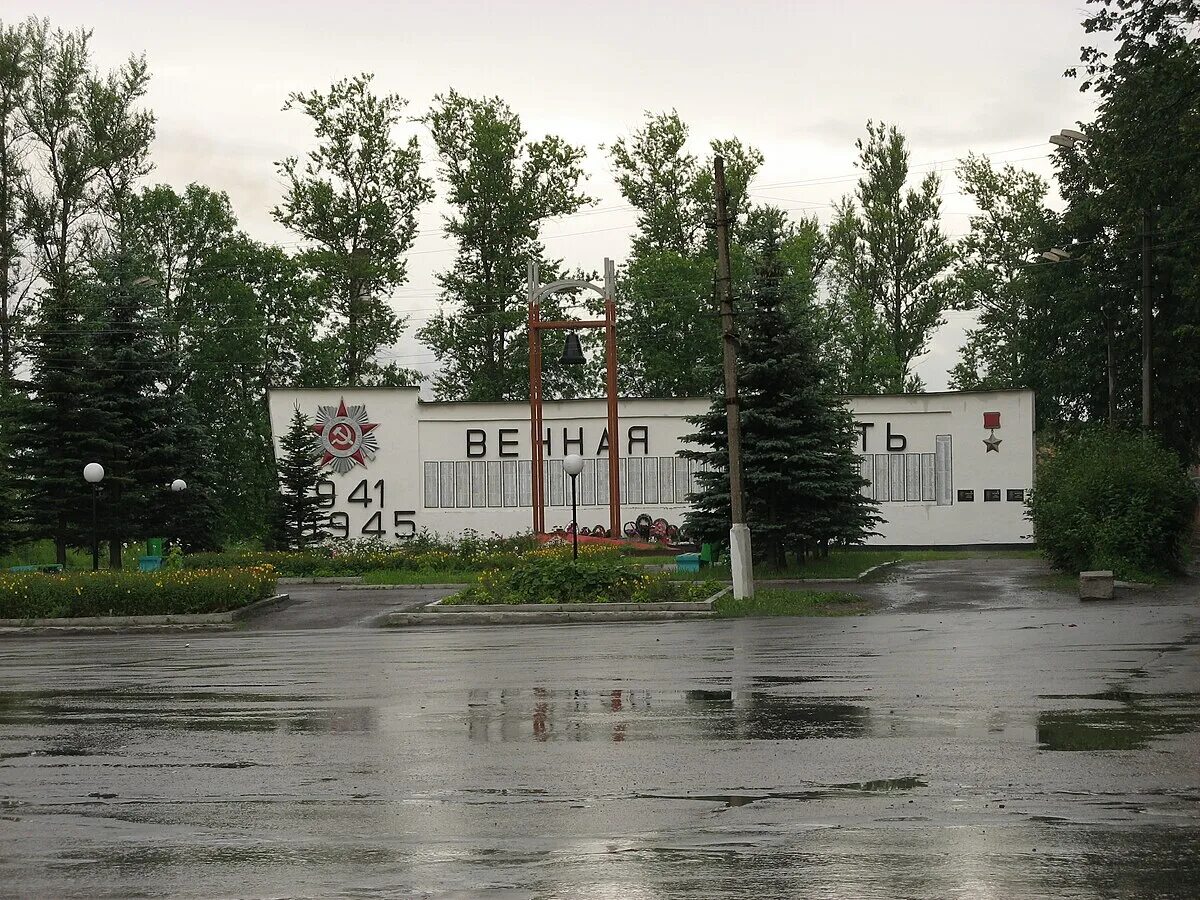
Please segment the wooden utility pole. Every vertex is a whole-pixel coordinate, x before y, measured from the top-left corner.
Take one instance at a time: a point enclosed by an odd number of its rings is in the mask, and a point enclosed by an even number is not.
[[[1152,291],[1152,245],[1153,213],[1148,207],[1142,211],[1142,269],[1141,292],[1142,342],[1142,429],[1148,433],[1153,426],[1152,387],[1153,302]]]
[[[732,525],[745,522],[740,453],[740,418],[737,393],[736,356],[737,332],[733,314],[731,290],[731,268],[729,252],[728,215],[728,199],[723,159],[719,154],[714,160],[715,194],[717,215],[716,226],[718,277],[717,283],[722,329],[723,369],[724,392],[727,424]]]
[[[714,160],[714,185],[716,212],[717,274],[717,289],[722,327],[723,372],[729,460],[728,464],[731,511],[731,563],[735,598],[752,597],[754,593],[749,530],[746,526],[741,461],[740,411],[737,389],[737,331],[733,313],[729,245],[729,227],[728,198],[723,157],[718,154]]]

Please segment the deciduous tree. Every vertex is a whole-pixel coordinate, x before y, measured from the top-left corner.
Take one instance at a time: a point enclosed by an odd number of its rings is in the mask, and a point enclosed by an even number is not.
[[[714,299],[715,246],[714,242],[712,156],[719,154],[725,159],[731,223],[735,285],[741,290],[747,281],[742,244],[755,210],[748,198],[748,185],[764,161],[760,152],[734,138],[710,141],[708,157],[698,157],[686,148],[690,130],[675,111],[647,115],[641,128],[613,143],[608,151],[622,196],[638,211],[638,233],[633,237],[631,258],[621,272],[618,292],[621,354],[620,381],[622,392],[643,396],[704,396],[710,394],[719,376],[721,349],[720,326]]]
[[[454,267],[438,276],[441,295],[439,311],[417,334],[439,356],[440,368],[432,383],[438,398],[496,401],[528,396],[527,272],[530,261],[539,263],[543,284],[560,277],[560,265],[546,258],[539,232],[549,218],[574,213],[591,201],[581,189],[583,150],[552,134],[530,142],[517,113],[498,97],[476,99],[451,91],[437,97],[424,119],[437,148],[448,201],[456,212],[445,219],[446,231],[459,245]],[[560,394],[587,374],[546,371]],[[543,318],[559,317],[561,298],[553,298],[543,307]]]
[[[90,58],[90,31],[52,31],[48,22],[31,20],[26,30],[29,47],[29,81],[22,117],[29,134],[28,172],[20,198],[39,284],[39,307],[30,344],[31,401],[21,407],[16,464],[26,490],[32,536],[53,538],[59,563],[65,563],[67,543],[76,542],[90,529],[87,494],[80,475],[97,441],[95,416],[97,373],[91,354],[95,328],[93,295],[89,295],[90,263],[109,248],[116,187],[111,172],[138,169],[147,149],[132,133],[148,141],[150,132],[143,128],[131,132],[120,123],[137,114],[137,103],[146,88],[145,66],[135,57],[106,77],[94,73]]]
[[[914,390],[921,386],[911,371],[912,361],[924,352],[947,304],[947,287],[943,276],[954,254],[940,226],[939,177],[930,171],[915,189],[907,187],[910,175],[909,152],[905,139],[895,126],[867,121],[867,138],[858,140],[860,178],[854,194],[841,202],[830,228],[832,301],[840,329],[839,341],[850,366],[843,372],[844,391],[855,393]]]
[[[403,139],[396,135],[407,101],[395,94],[376,95],[371,89],[373,75],[363,74],[334,83],[327,92],[292,93],[284,108],[304,111],[311,119],[318,144],[303,157],[290,156],[276,165],[287,186],[283,200],[272,212],[277,221],[297,234],[305,244],[300,259],[314,273],[325,291],[332,321],[330,337],[342,361],[336,375],[348,385],[412,383],[416,374],[394,364],[379,363],[375,354],[397,341],[405,324],[388,303],[392,291],[407,280],[406,255],[415,237],[417,208],[432,197],[431,182],[420,173],[421,155],[416,135]]]
[[[23,259],[25,228],[20,194],[25,178],[30,135],[25,120],[25,108],[29,86],[31,61],[29,30],[26,25],[7,25],[0,20],[0,395],[10,392],[15,374],[16,352],[16,326],[21,307],[30,287],[28,267]]]
[[[1033,267],[1041,262],[1034,251],[1047,249],[1058,236],[1057,221],[1045,205],[1047,185],[1038,175],[1006,165],[998,171],[987,157],[970,155],[958,165],[957,175],[964,192],[973,199],[979,211],[970,218],[970,231],[957,246],[958,261],[949,285],[954,307],[977,312],[976,324],[967,331],[961,362],[951,371],[951,387],[967,390],[1040,387],[1042,358],[1034,352],[1030,333],[1032,309],[1039,303],[1039,292],[1044,286]]]
[[[1143,216],[1152,219],[1153,426],[1166,443],[1185,459],[1196,459],[1200,448],[1200,310],[1200,218],[1200,123],[1196,99],[1200,94],[1200,43],[1195,35],[1200,9],[1186,0],[1132,0],[1118,3],[1090,0],[1084,30],[1110,36],[1113,48],[1084,47],[1080,66],[1069,71],[1098,102],[1095,120],[1083,126],[1087,142],[1056,153],[1060,190],[1068,205],[1063,217],[1066,238],[1076,238],[1084,248],[1088,278],[1080,281],[1076,303],[1054,318],[1058,333],[1103,333],[1103,321],[1113,322],[1119,360],[1137,360],[1141,342],[1140,297]],[[1091,391],[1088,373],[1104,370],[1104,341],[1091,341],[1091,351],[1074,373],[1081,383],[1074,388],[1069,379],[1052,386],[1057,394],[1081,407],[1081,418],[1102,419],[1106,393]],[[1141,414],[1137,366],[1118,373],[1118,400],[1130,395],[1131,403],[1119,403],[1120,412]]]

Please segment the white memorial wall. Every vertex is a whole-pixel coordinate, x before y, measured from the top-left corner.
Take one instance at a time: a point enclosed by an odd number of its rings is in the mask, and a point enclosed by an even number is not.
[[[277,441],[288,428],[295,405],[312,420],[326,472],[320,490],[334,536],[401,540],[421,529],[452,535],[467,529],[511,535],[532,525],[528,403],[422,402],[416,388],[277,390],[270,394],[271,423]],[[868,494],[878,499],[884,522],[871,545],[932,546],[1030,543],[1030,526],[1024,518],[1024,500],[1033,479],[1033,393],[1026,391],[1001,391],[847,397],[857,425],[855,446]],[[694,429],[685,419],[706,409],[709,401],[692,399],[622,399],[619,408],[620,491],[623,523],[633,523],[642,515],[672,527],[683,525],[687,494],[694,489],[697,465],[677,455]],[[606,407],[603,399],[545,402],[546,528],[566,527],[571,519],[569,483],[561,462],[570,452],[582,455],[586,465],[577,482],[580,528],[603,528],[609,523]]]

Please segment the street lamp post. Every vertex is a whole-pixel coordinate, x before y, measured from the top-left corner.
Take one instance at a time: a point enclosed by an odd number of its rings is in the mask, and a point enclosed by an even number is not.
[[[100,485],[105,475],[105,470],[101,464],[93,462],[85,465],[83,472],[84,480],[92,486],[92,541],[93,571],[98,571],[99,565],[99,545],[97,520],[98,516],[98,496],[101,489]]]
[[[584,466],[583,457],[577,454],[570,454],[565,457],[563,463],[564,470],[570,477],[571,490],[572,520],[573,562],[578,560],[578,537],[576,481]]]
[[[180,548],[182,552],[182,539],[179,527],[179,514],[178,503],[171,503],[172,515],[176,518],[170,519],[171,525],[169,530],[175,530],[177,539],[180,541]],[[185,480],[181,478],[176,478],[169,485],[170,490],[174,493],[179,493],[185,491],[188,486]],[[168,533],[167,538],[171,537]]]

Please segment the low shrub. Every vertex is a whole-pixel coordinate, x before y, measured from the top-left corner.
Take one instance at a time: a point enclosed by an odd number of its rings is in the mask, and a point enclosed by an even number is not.
[[[183,570],[146,573],[127,571],[75,572],[58,574],[0,573],[0,618],[40,618],[217,613],[235,609],[272,595],[276,585],[276,571],[268,566],[214,570]]]
[[[1104,429],[1086,433],[1051,449],[1038,464],[1036,487],[1029,500],[1029,511],[1039,549],[1055,566],[1070,573],[1094,569],[1112,569],[1119,577],[1138,578],[1180,570],[1197,494],[1177,456],[1150,437]]]
[[[665,573],[648,573],[622,559],[616,549],[580,547],[580,560],[573,562],[569,548],[547,548],[526,554],[510,570],[490,569],[481,573],[476,584],[445,602],[479,604],[606,603],[684,601],[701,600],[715,592],[712,584],[672,582]]]

